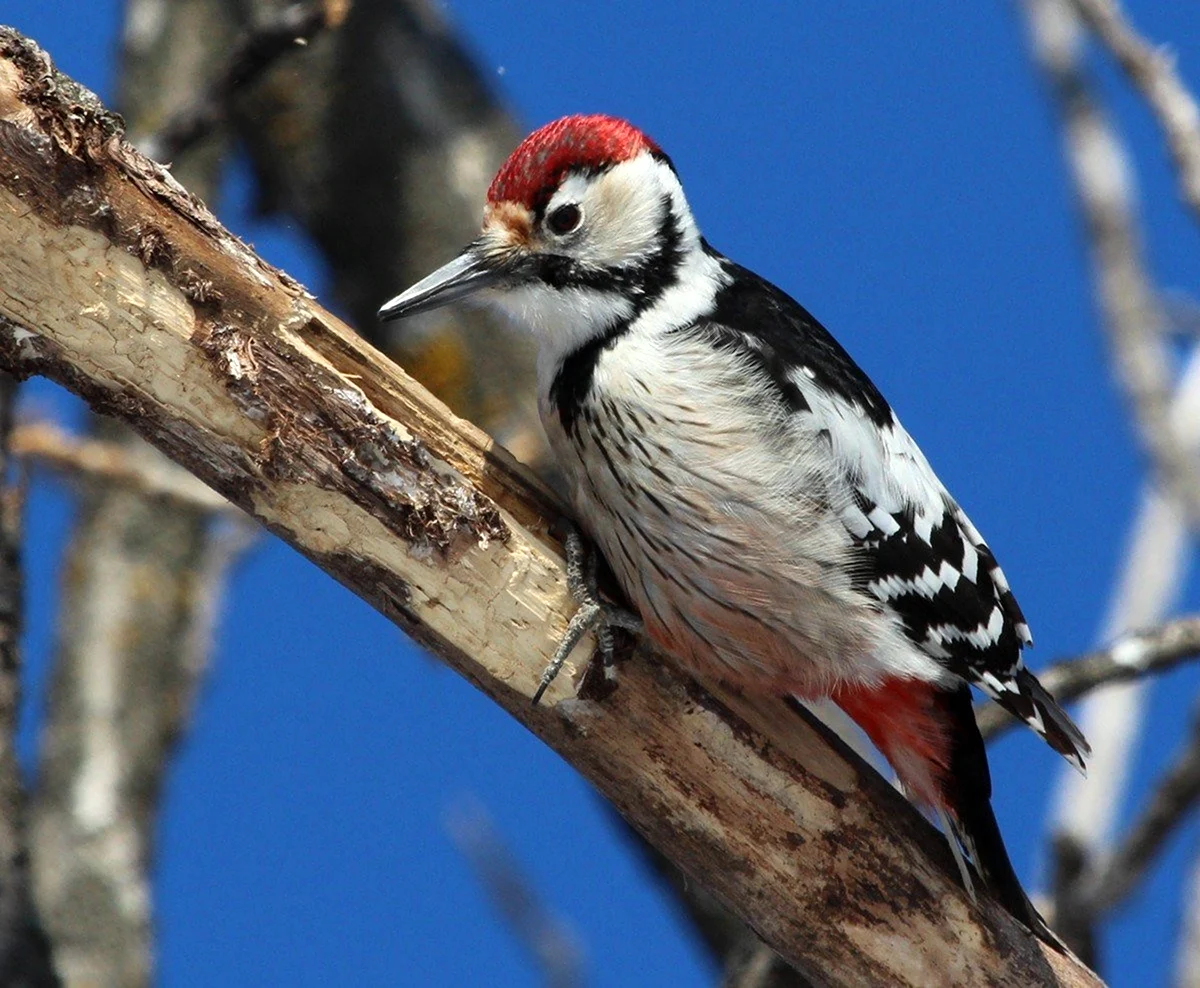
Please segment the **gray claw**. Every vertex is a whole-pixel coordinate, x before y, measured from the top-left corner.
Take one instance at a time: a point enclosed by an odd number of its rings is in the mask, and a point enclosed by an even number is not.
[[[554,655],[544,671],[531,701],[532,705],[537,705],[575,647],[588,631],[595,630],[598,651],[602,659],[606,678],[612,679],[615,653],[612,629],[619,628],[641,636],[645,631],[639,616],[602,600],[597,585],[597,570],[598,554],[587,547],[578,529],[572,525],[568,530],[565,541],[568,590],[580,606],[571,619]]]

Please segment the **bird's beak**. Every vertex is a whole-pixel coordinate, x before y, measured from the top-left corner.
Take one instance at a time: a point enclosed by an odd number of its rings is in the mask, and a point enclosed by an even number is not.
[[[467,297],[500,281],[511,274],[510,268],[492,252],[487,250],[482,238],[468,246],[454,259],[421,280],[383,305],[377,314],[382,321],[391,321],[434,309]]]

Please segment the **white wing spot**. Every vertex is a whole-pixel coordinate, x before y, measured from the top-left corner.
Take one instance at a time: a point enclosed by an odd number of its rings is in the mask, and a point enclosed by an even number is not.
[[[927,544],[931,544],[932,533],[934,522],[933,515],[922,512],[918,512],[914,519],[914,530],[916,534],[921,540]]]
[[[989,635],[992,641],[997,641],[1003,631],[1004,617],[1001,609],[998,605],[994,607],[990,617],[987,629]]]
[[[865,513],[854,504],[843,509],[840,516],[843,524],[853,537],[864,540],[876,528]]]
[[[877,506],[872,509],[867,518],[886,538],[900,531],[900,526],[892,514]]]
[[[940,582],[946,587],[952,591],[956,588],[960,578],[960,574],[956,568],[948,561],[943,561],[941,567],[939,575]]]
[[[998,641],[1003,630],[1004,616],[998,604],[993,609],[986,625],[981,624],[970,630],[966,630],[954,625],[944,624],[930,629],[928,634],[941,642],[960,640],[965,641],[981,651],[994,645]]]
[[[931,599],[935,596],[940,588],[937,575],[928,567],[925,567],[913,582],[914,589],[924,597]]]
[[[972,583],[976,582],[978,574],[978,552],[965,535],[962,538],[963,544],[963,558],[961,570],[962,576]]]

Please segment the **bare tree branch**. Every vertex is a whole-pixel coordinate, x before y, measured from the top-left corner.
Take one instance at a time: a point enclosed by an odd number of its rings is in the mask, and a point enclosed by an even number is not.
[[[1175,956],[1174,985],[1178,988],[1200,988],[1200,861],[1193,848],[1192,859],[1184,895],[1184,912],[1180,937]]]
[[[1200,108],[1176,70],[1174,57],[1166,48],[1153,46],[1140,36],[1129,22],[1116,0],[1070,0],[1083,20],[1117,60],[1129,81],[1140,93],[1152,111],[1164,134],[1173,160],[1182,198],[1200,223]]]
[[[165,162],[171,162],[226,122],[230,114],[234,97],[241,89],[252,84],[274,65],[282,55],[306,44],[325,28],[338,26],[345,17],[350,0],[313,0],[294,3],[270,12],[251,27],[235,44],[224,66],[190,102],[176,111],[162,128],[141,142],[142,149],[147,156]]]
[[[690,685],[654,662],[629,662],[617,695],[602,703],[572,697],[570,676],[559,677],[539,708],[529,702],[571,608],[558,551],[543,533],[557,503],[504,453],[438,403],[281,274],[255,257],[161,169],[122,142],[118,124],[91,95],[54,71],[37,47],[8,31],[0,35],[0,317],[0,364],[21,375],[44,373],[126,422],[423,642],[577,767],[643,835],[726,902],[805,975],[827,984],[1097,985],[1095,977],[1070,956],[1041,944],[987,898],[974,905],[957,883],[946,846],[911,807],[825,730],[783,704]],[[197,297],[196,274],[212,288]]]
[[[1200,301],[1189,293],[1177,290],[1169,290],[1164,294],[1163,301],[1170,323],[1170,330],[1174,335],[1194,341],[1200,340]]]
[[[173,120],[196,100],[196,94],[207,91],[209,81],[220,73],[235,42],[236,29],[226,10],[227,0],[125,0],[117,66],[116,105],[124,116],[129,140],[137,145],[158,143],[154,135],[171,126]],[[173,176],[210,203],[214,202],[223,160],[229,151],[228,128],[217,123],[187,151],[170,157]]]
[[[1192,729],[1178,757],[1159,781],[1149,799],[1113,854],[1099,864],[1084,880],[1082,893],[1090,910],[1097,914],[1110,909],[1128,895],[1140,881],[1169,836],[1200,799],[1200,712],[1193,719]]]
[[[1082,65],[1082,37],[1072,0],[1022,0],[1034,56],[1048,83],[1064,132],[1064,148],[1086,228],[1095,287],[1118,377],[1134,415],[1140,438],[1168,495],[1177,500],[1194,526],[1200,521],[1200,472],[1195,441],[1183,442],[1170,418],[1170,401],[1176,373],[1166,334],[1168,322],[1147,273],[1142,254],[1129,162],[1117,135],[1092,93],[1092,87]]]
[[[1183,92],[1185,114],[1179,116],[1181,88],[1167,66],[1128,62],[1136,53],[1118,24],[1114,0],[1022,0],[1033,55],[1048,84],[1063,133],[1064,150],[1083,218],[1094,284],[1115,370],[1154,472],[1153,485],[1145,492],[1130,557],[1110,614],[1106,637],[1162,619],[1179,587],[1186,554],[1186,528],[1200,524],[1200,422],[1195,407],[1200,397],[1200,360],[1195,352],[1174,396],[1178,374],[1167,315],[1148,274],[1142,253],[1132,167],[1120,139],[1100,104],[1085,66],[1082,12],[1102,38],[1122,49],[1127,69],[1154,69],[1159,89],[1146,94],[1164,124],[1176,127],[1195,115],[1194,102]],[[1087,893],[1095,868],[1104,860],[1141,723],[1144,683],[1129,679],[1098,692],[1085,707],[1081,723],[1096,738],[1091,778],[1063,777],[1057,797],[1055,852],[1055,917],[1074,949],[1090,958],[1094,949],[1095,898]],[[1180,164],[1187,167],[1187,141],[1172,145]],[[1186,199],[1191,181],[1181,174]],[[1136,652],[1116,655],[1137,660]]]
[[[1051,837],[1051,898],[1055,930],[1072,948],[1084,962],[1094,967],[1098,966],[1096,950],[1095,912],[1080,893],[1092,855],[1092,849],[1074,834],[1067,831],[1060,831]]]
[[[208,512],[229,514],[237,511],[226,500],[169,461],[139,457],[124,444],[99,439],[77,437],[49,421],[21,424],[13,430],[10,447],[13,456],[85,481],[97,481],[130,489],[149,499],[172,501]]]
[[[1073,700],[1100,687],[1166,672],[1187,661],[1200,657],[1200,617],[1185,617],[1170,621],[1157,628],[1126,635],[1109,647],[1055,662],[1038,671],[1039,678],[1045,687],[1062,702]],[[995,703],[984,703],[976,707],[976,716],[985,739],[991,739],[1018,723]]]
[[[210,512],[176,501],[149,500],[132,488],[94,487],[84,492],[64,574],[58,642],[46,706],[33,815],[35,890],[65,984],[143,985],[152,981],[153,931],[150,875],[159,797],[171,753],[190,711],[196,660],[186,652],[185,642],[196,638],[191,625],[207,613],[196,595],[210,589],[196,578],[206,554]],[[123,446],[149,472],[155,470],[153,449],[124,440]]]
[[[790,965],[704,887],[694,882],[660,851],[642,839],[623,821],[616,822],[634,844],[647,865],[657,876],[663,888],[672,895],[677,905],[690,921],[695,933],[722,967],[721,988],[805,988],[810,982]],[[816,713],[809,711],[861,757],[862,753],[849,744],[845,736]]]
[[[473,869],[481,886],[508,926],[517,941],[535,961],[544,983],[551,988],[580,988],[585,982],[583,967],[583,952],[574,933],[544,905],[500,836],[486,811],[478,803],[468,802],[454,808],[447,816],[447,829],[456,846]]]
[[[1083,887],[1096,865],[1111,853],[1118,815],[1132,770],[1150,684],[1145,678],[1133,678],[1099,687],[1087,697],[1081,712],[1083,728],[1093,740],[1093,762],[1087,780],[1072,771],[1061,773],[1053,818],[1054,836],[1052,840],[1055,912],[1079,954],[1089,958],[1095,953],[1097,915]],[[1183,511],[1153,483],[1145,484],[1103,628],[1102,641],[1118,641],[1117,659],[1127,658],[1131,667],[1153,658],[1154,650],[1139,649],[1135,631],[1128,650],[1119,648],[1129,632],[1159,622],[1175,607],[1186,572],[1191,543]],[[1193,350],[1171,404],[1171,418],[1182,434],[1195,430],[1200,414],[1200,350]]]
[[[777,952],[768,945],[755,938],[729,954],[719,988],[810,988],[814,983],[784,961]]]

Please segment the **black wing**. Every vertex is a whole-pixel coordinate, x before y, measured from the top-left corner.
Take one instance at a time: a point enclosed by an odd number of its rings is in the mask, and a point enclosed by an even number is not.
[[[776,386],[782,401],[795,415],[808,417],[805,430],[827,435],[832,454],[844,473],[847,498],[837,509],[859,552],[855,576],[861,589],[895,614],[911,641],[953,673],[977,686],[1028,725],[1080,768],[1089,748],[1077,728],[1022,663],[1021,649],[1032,642],[1028,625],[1002,571],[981,535],[948,493],[874,384],[815,318],[783,292],[743,268],[723,260],[733,278],[718,295],[714,321],[729,330],[718,344],[742,348]]]

